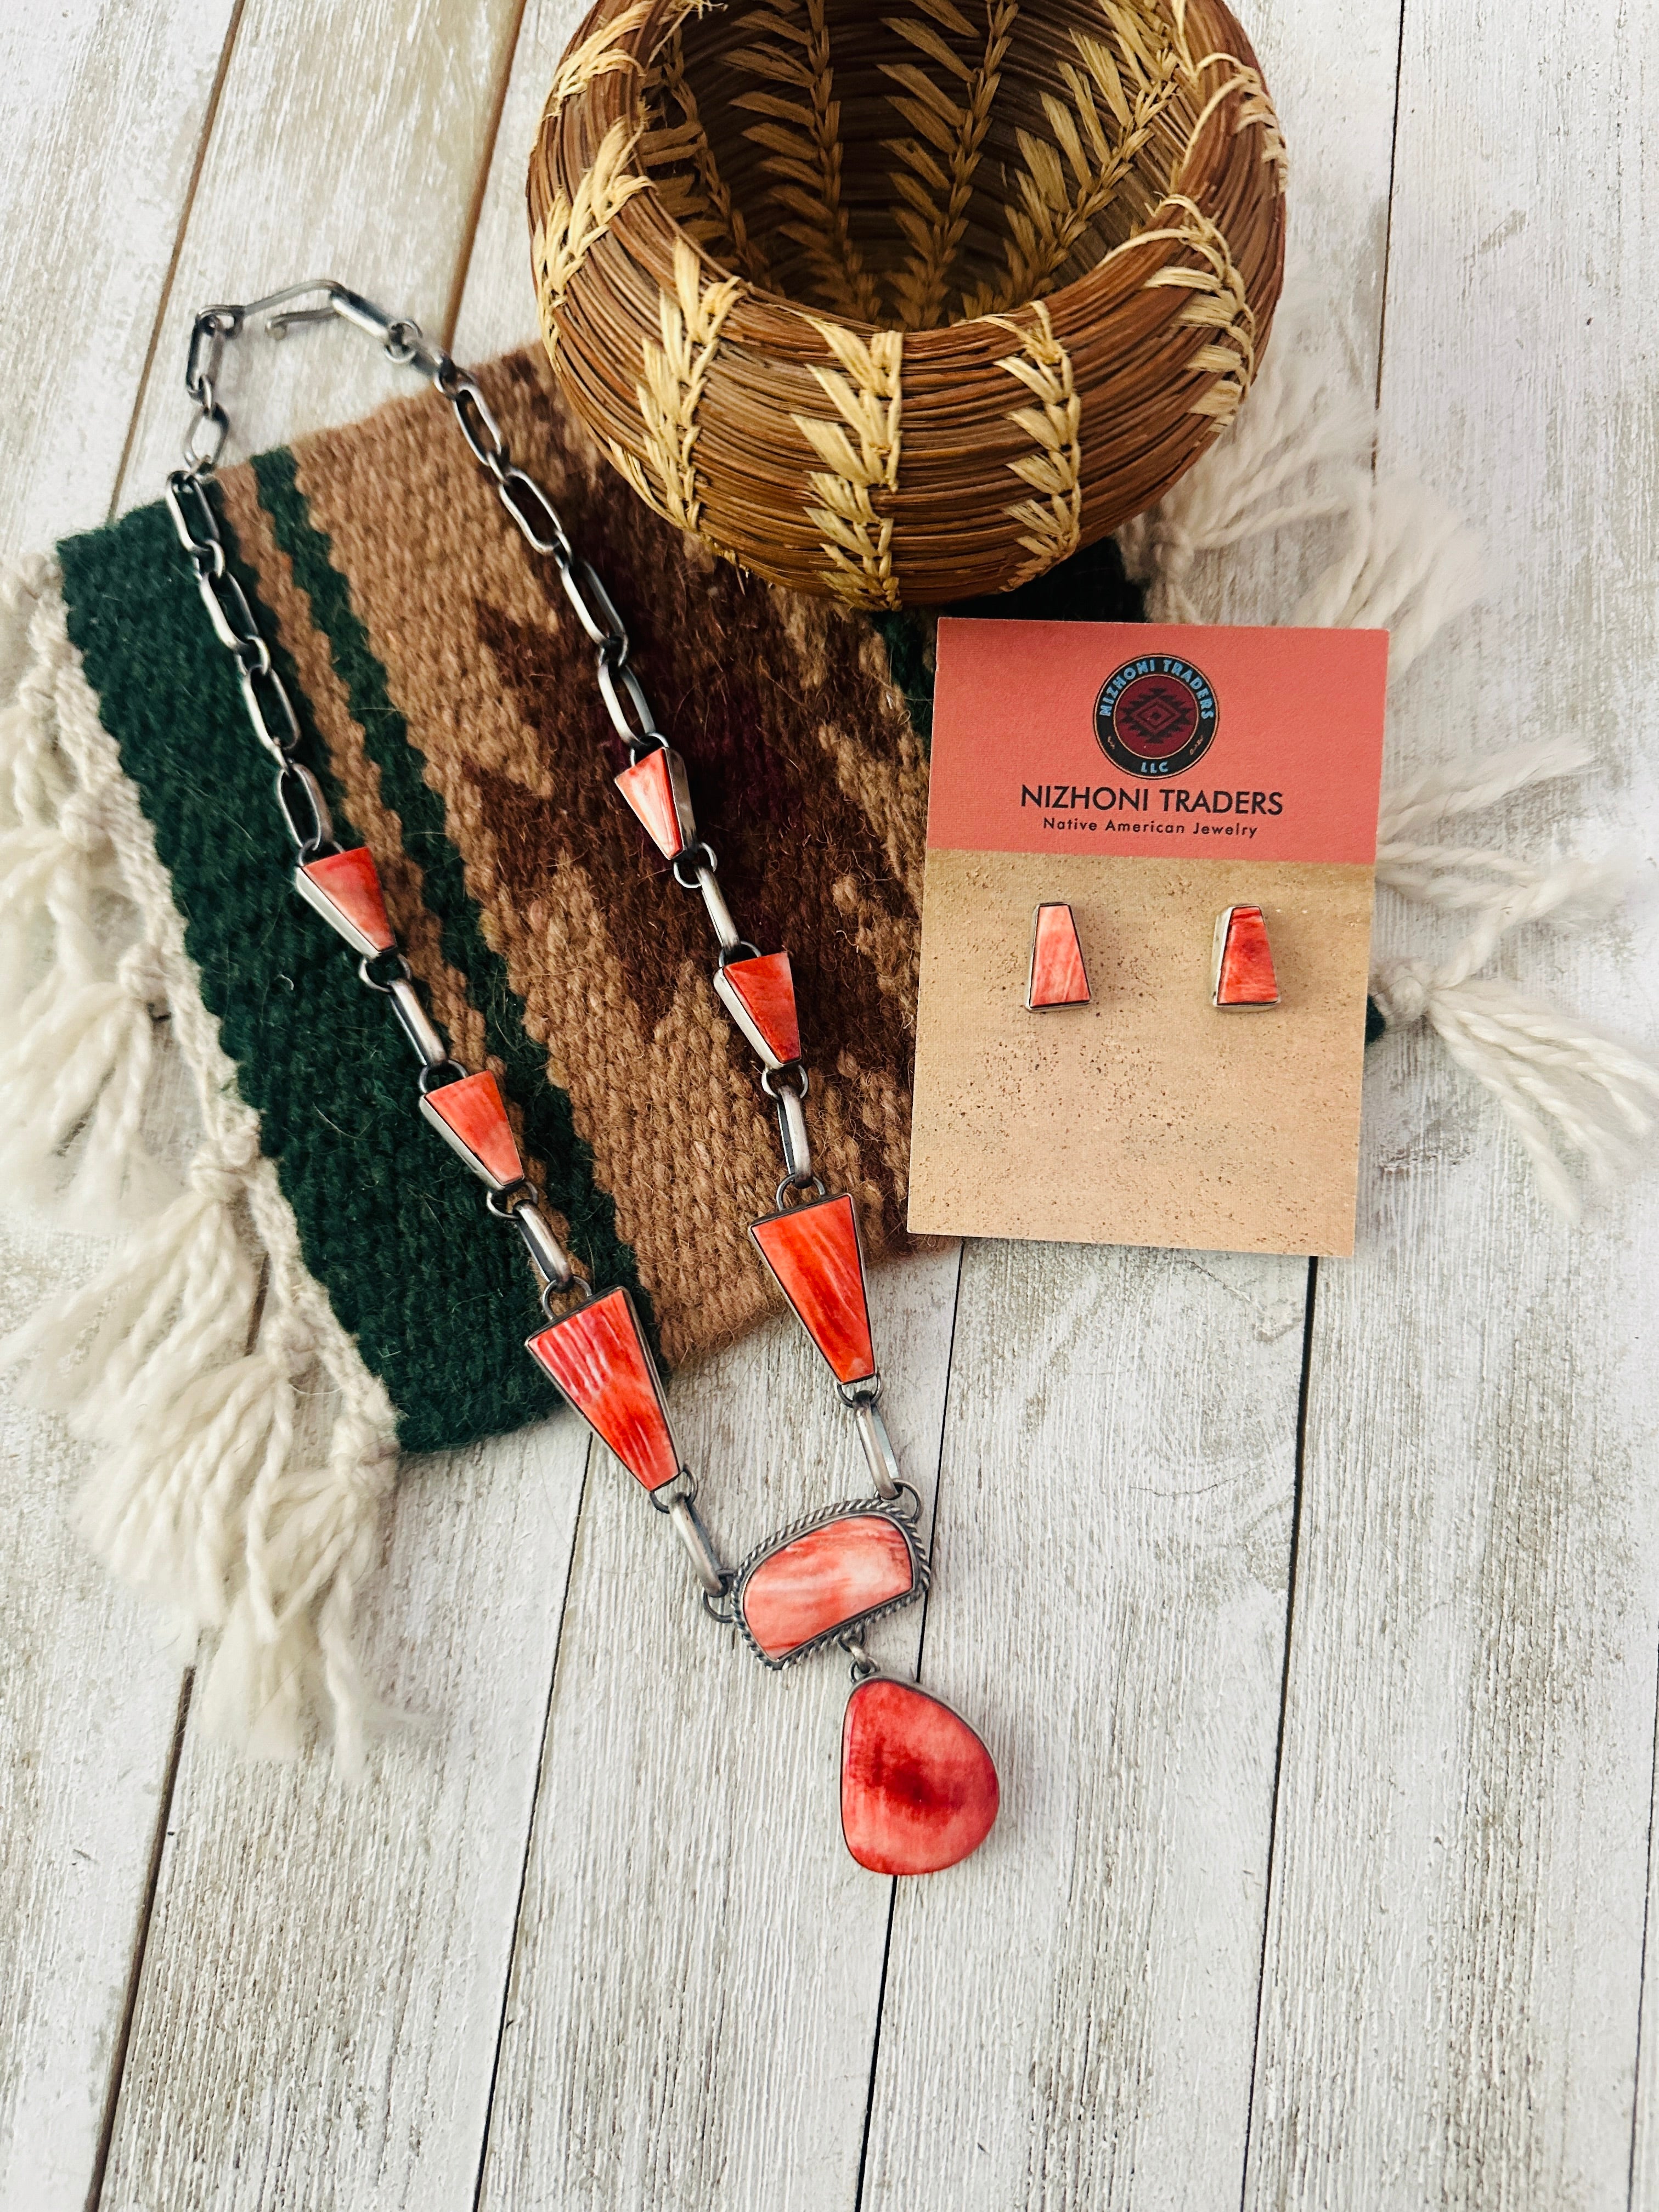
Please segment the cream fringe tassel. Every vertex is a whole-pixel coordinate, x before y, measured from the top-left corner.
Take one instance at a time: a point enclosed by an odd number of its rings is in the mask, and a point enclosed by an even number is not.
[[[1528,862],[1491,848],[1438,842],[1434,824],[1493,806],[1524,789],[1576,774],[1591,763],[1588,747],[1559,738],[1461,760],[1384,787],[1379,825],[1377,880],[1404,898],[1464,917],[1468,933],[1447,960],[1380,959],[1370,991],[1391,1027],[1422,1023],[1440,1037],[1455,1062],[1496,1097],[1530,1160],[1543,1196],[1570,1221],[1583,1210],[1570,1157],[1593,1183],[1610,1185],[1633,1172],[1659,1126],[1659,1063],[1483,971],[1510,932],[1537,920],[1572,926],[1605,915],[1623,896],[1632,865],[1623,854]],[[1145,584],[1150,618],[1179,623],[1205,620],[1193,579],[1200,558],[1291,526],[1323,526],[1333,551],[1286,621],[1298,626],[1386,627],[1391,632],[1389,677],[1400,676],[1437,633],[1479,595],[1480,549],[1472,532],[1425,486],[1372,471],[1375,416],[1346,380],[1316,368],[1310,334],[1329,321],[1328,304],[1304,276],[1287,288],[1261,373],[1231,429],[1156,508],[1128,525],[1118,538],[1129,575]]]
[[[66,1411],[73,1429],[106,1453],[79,1502],[77,1519],[97,1555],[118,1576],[173,1606],[188,1630],[217,1638],[202,1703],[211,1729],[259,1755],[291,1756],[315,1718],[330,1722],[340,1767],[360,1770],[370,1706],[352,1644],[353,1601],[379,1556],[380,1509],[394,1480],[394,1411],[301,1259],[296,1225],[205,1005],[151,833],[68,637],[58,572],[43,559],[0,579],[0,979],[11,1041],[0,1076],[0,1176],[9,1197],[68,1211],[75,1226],[116,1225],[122,1239],[115,1261],[87,1287],[64,1295],[0,1345],[0,1363],[25,1369],[31,1396]],[[141,1133],[164,1012],[194,1085],[202,1134],[180,1188],[148,1153]],[[325,1439],[318,1465],[302,1447],[310,1434]]]

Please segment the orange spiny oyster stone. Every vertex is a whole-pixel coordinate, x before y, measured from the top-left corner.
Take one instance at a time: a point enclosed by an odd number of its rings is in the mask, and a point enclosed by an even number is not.
[[[915,1574],[909,1546],[899,1528],[886,1516],[866,1513],[842,1517],[810,1530],[764,1557],[745,1577],[738,1597],[749,1632],[766,1657],[775,1662],[817,1638],[910,1592]]]
[[[368,848],[358,848],[299,864],[295,883],[302,896],[359,951],[368,957],[392,949],[395,943],[374,860]]]
[[[487,1070],[442,1085],[422,1096],[421,1109],[474,1170],[499,1190],[523,1180],[522,1163],[495,1078]]]
[[[996,1819],[1000,1795],[994,1764],[979,1736],[957,1713],[915,1684],[878,1676],[858,1686],[850,1697],[844,1720],[841,1799],[843,1836],[855,1861],[878,1875],[907,1875],[940,1870],[966,1858],[985,1839]]]
[[[1090,1000],[1091,992],[1072,908],[1064,902],[1044,902],[1036,909],[1027,1003],[1028,1010],[1084,1004]]]
[[[715,971],[715,988],[749,1041],[772,1067],[799,1059],[800,1040],[790,957],[786,951],[731,962]]]
[[[840,1195],[811,1202],[754,1223],[749,1232],[794,1310],[840,1382],[864,1380],[876,1372],[856,1216],[850,1196]]]
[[[628,1291],[618,1287],[527,1340],[527,1348],[603,1442],[648,1491],[672,1480],[681,1466],[656,1370]]]
[[[1279,1003],[1279,992],[1262,910],[1257,906],[1236,906],[1225,910],[1218,921],[1214,1003],[1220,1007],[1267,1007]]]
[[[678,757],[669,748],[659,746],[615,777],[615,784],[665,858],[672,860],[693,841],[696,832],[684,772]]]

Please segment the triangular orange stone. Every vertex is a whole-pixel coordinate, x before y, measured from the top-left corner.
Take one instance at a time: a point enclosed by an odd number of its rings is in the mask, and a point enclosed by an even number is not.
[[[1262,911],[1256,906],[1236,906],[1224,911],[1218,923],[1214,1004],[1221,1007],[1268,1007],[1279,1003],[1279,991]]]
[[[681,1467],[654,1365],[627,1291],[617,1288],[527,1340],[527,1348],[598,1436],[647,1489],[654,1490],[672,1480]]]
[[[1026,1004],[1029,1010],[1088,1003],[1091,993],[1072,908],[1063,902],[1039,904],[1034,920],[1030,970]]]
[[[310,904],[361,953],[368,957],[392,948],[395,942],[374,858],[367,848],[359,848],[300,864],[296,870],[296,887]]]
[[[523,1181],[523,1167],[495,1078],[487,1070],[443,1085],[421,1097],[421,1110],[475,1172],[500,1190]]]
[[[614,778],[616,785],[665,857],[672,860],[694,839],[696,830],[682,775],[674,775],[678,763],[668,748],[659,746]]]
[[[841,1383],[864,1380],[876,1373],[856,1218],[851,1197],[842,1195],[811,1202],[754,1223],[749,1232],[794,1310]]]
[[[715,970],[715,988],[746,1038],[769,1066],[777,1067],[800,1058],[800,1041],[790,959],[787,951],[732,962]]]

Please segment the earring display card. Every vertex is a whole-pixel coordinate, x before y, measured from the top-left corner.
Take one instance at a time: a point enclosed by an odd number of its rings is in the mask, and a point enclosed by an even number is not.
[[[909,1228],[931,1233],[1328,1255],[1352,1252],[1388,640],[1384,632],[946,619],[939,621],[910,1174]],[[1277,981],[1278,1003],[1238,1017],[1214,1005],[1216,918],[1227,908],[1260,908]],[[1058,901],[1072,908],[1093,995],[1089,1003],[1034,1015],[1025,1008],[1035,908]]]

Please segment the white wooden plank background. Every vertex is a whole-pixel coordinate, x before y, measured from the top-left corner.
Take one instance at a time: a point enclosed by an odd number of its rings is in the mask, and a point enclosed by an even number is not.
[[[180,1712],[182,1671],[140,1604],[96,1572],[69,1528],[64,1508],[84,1464],[58,1425],[8,1402],[0,1430],[0,2202],[52,2212],[86,2202],[111,2106]],[[0,545],[20,551],[106,517],[232,19],[233,0],[85,0],[73,7],[0,12],[0,299],[5,300],[7,398],[0,415]],[[0,1326],[9,1327],[66,1281],[90,1276],[101,1254],[49,1231],[0,1221]]]
[[[1281,1800],[1247,2207],[1286,2203],[1610,2205],[1628,2188],[1650,1847],[1659,1534],[1654,1484],[1656,1189],[1650,1182],[1575,1237],[1543,1225],[1513,1152],[1486,1143],[1462,1089],[1416,1040],[1384,1041],[1369,1085],[1361,1237],[1353,1265],[1320,1270]],[[1382,390],[1383,459],[1414,459],[1478,523],[1495,554],[1486,606],[1406,680],[1394,757],[1417,765],[1456,747],[1573,727],[1601,750],[1582,825],[1556,801],[1516,805],[1510,817],[1535,839],[1557,818],[1589,850],[1656,825],[1653,366],[1659,332],[1651,220],[1659,16],[1597,0],[1569,10],[1406,12]],[[1613,963],[1605,945],[1564,955],[1540,929],[1516,951],[1527,974],[1615,1026],[1654,1034],[1656,918],[1650,899]]]
[[[1550,1227],[1483,1108],[1413,1039],[1372,1055],[1359,1255],[1310,1273],[1299,1262],[979,1246],[890,1272],[878,1290],[903,1451],[936,1510],[937,1598],[881,1635],[985,1722],[1007,1784],[1003,1823],[968,1869],[894,1893],[844,1859],[833,1820],[838,1669],[766,1680],[701,1635],[675,1559],[564,1422],[408,1472],[369,1631],[377,1678],[425,1724],[383,1752],[374,1787],[351,1796],[320,1770],[239,1769],[183,1723],[179,1665],[78,1554],[64,1519],[80,1461],[44,1419],[6,1413],[0,1711],[0,2208],[757,2207],[1419,2206],[1659,2205],[1655,2037],[1641,2038],[1659,1620],[1652,1480],[1655,1192],[1612,1205],[1577,1238]],[[1441,0],[1261,0],[1247,11],[1296,156],[1296,220],[1367,373],[1380,367],[1384,458],[1413,463],[1486,529],[1499,556],[1490,604],[1416,671],[1395,705],[1396,760],[1572,726],[1604,745],[1587,835],[1653,830],[1655,186],[1659,21],[1609,0],[1469,11]],[[486,353],[532,333],[520,190],[526,150],[575,0],[76,0],[0,24],[0,236],[13,399],[0,417],[0,521],[19,548],[153,495],[179,436],[178,354],[193,305],[331,269]],[[854,1474],[804,1347],[778,1329],[689,1377],[680,1391],[715,1531],[733,1548]],[[346,334],[313,335],[239,362],[232,400],[252,445],[363,410],[394,380]],[[1651,915],[1563,958],[1540,932],[1524,969],[1624,1029],[1655,1028]],[[60,1236],[29,1230],[0,1247],[6,1316],[94,1261]],[[1261,558],[1228,579],[1229,614],[1269,619],[1285,605],[1282,570]],[[1559,793],[1514,811],[1534,839],[1578,817]]]

